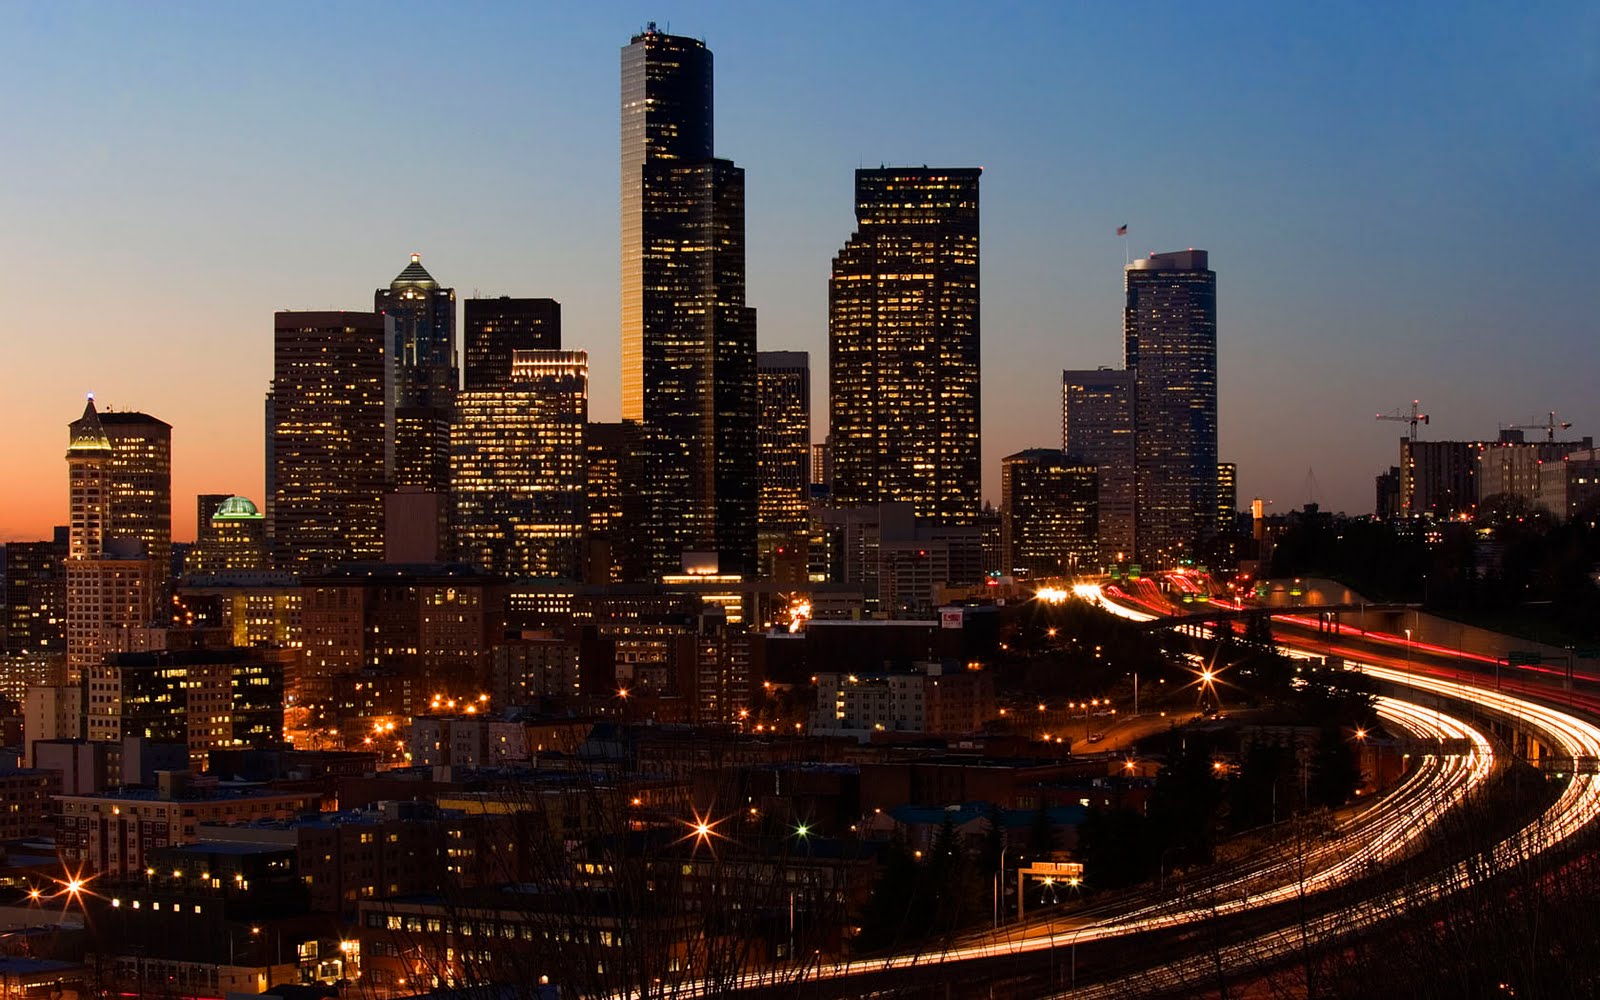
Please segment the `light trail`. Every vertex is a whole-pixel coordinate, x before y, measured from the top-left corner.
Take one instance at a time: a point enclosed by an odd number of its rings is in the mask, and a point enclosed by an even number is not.
[[[1361,904],[1317,916],[1303,926],[1288,926],[1223,949],[1221,953],[1194,956],[1139,976],[1136,983],[1125,978],[1053,995],[1081,1000],[1099,996],[1125,996],[1130,988],[1146,988],[1150,991],[1178,989],[1189,983],[1204,982],[1218,961],[1233,967],[1260,968],[1265,962],[1290,956],[1310,943],[1325,947],[1333,937],[1369,929],[1409,907],[1436,902],[1491,872],[1514,870],[1534,856],[1556,846],[1600,817],[1600,785],[1594,776],[1576,771],[1580,758],[1600,758],[1600,727],[1570,714],[1530,700],[1447,679],[1386,666],[1358,663],[1353,668],[1387,682],[1470,702],[1521,722],[1555,745],[1574,766],[1560,796],[1541,815],[1483,855],[1451,864],[1428,882],[1384,893]]]
[[[905,954],[815,965],[803,970],[774,968],[746,974],[733,984],[693,984],[673,992],[678,996],[721,995],[729,990],[798,985],[800,981],[828,980],[943,964],[1019,955],[1171,927],[1269,905],[1326,889],[1359,875],[1406,850],[1441,813],[1464,800],[1493,770],[1493,752],[1488,740],[1468,723],[1443,713],[1394,698],[1380,698],[1377,705],[1380,714],[1414,736],[1468,741],[1473,748],[1465,755],[1424,755],[1417,768],[1392,793],[1366,806],[1346,824],[1339,840],[1205,889],[1205,902],[1196,904],[1193,897],[1146,906],[1118,915],[1084,922],[1081,914],[1043,923],[1008,927],[997,940],[993,935],[937,952]],[[1257,891],[1263,881],[1275,883]]]

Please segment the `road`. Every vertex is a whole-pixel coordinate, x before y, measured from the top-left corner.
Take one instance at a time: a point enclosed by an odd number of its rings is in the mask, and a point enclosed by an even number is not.
[[[1495,760],[1489,740],[1472,725],[1449,714],[1395,698],[1381,698],[1377,709],[1394,727],[1417,737],[1464,740],[1473,748],[1466,755],[1426,755],[1396,788],[1346,820],[1328,841],[1302,843],[1285,853],[1186,887],[1183,896],[1171,899],[1135,900],[1089,913],[1055,916],[960,939],[942,950],[813,965],[802,973],[778,968],[749,974],[736,983],[704,984],[684,995],[718,995],[769,990],[795,995],[845,995],[867,991],[874,983],[889,983],[910,971],[940,967],[964,978],[986,976],[986,969],[1003,970],[1019,958],[1095,942],[1168,929],[1268,906],[1336,886],[1404,853],[1437,817],[1462,801],[1491,774]]]

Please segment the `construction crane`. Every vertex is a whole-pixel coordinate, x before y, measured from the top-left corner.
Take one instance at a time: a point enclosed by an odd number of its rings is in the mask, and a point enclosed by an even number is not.
[[[1503,429],[1514,430],[1544,430],[1547,435],[1547,442],[1554,442],[1557,430],[1565,431],[1573,425],[1569,422],[1558,422],[1556,412],[1549,410],[1547,422],[1542,424],[1512,425],[1505,425]]]
[[[1429,424],[1429,415],[1420,412],[1419,408],[1420,404],[1418,400],[1413,400],[1411,404],[1409,414],[1397,408],[1393,413],[1388,414],[1380,413],[1375,415],[1375,419],[1382,421],[1392,421],[1408,423],[1410,431],[1410,440],[1416,440],[1418,423]]]

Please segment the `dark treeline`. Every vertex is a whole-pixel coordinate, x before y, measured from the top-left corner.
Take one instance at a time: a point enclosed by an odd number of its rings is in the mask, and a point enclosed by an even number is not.
[[[1293,516],[1291,526],[1276,542],[1272,563],[1273,576],[1324,576],[1339,580],[1372,600],[1420,602],[1431,612],[1459,618],[1472,618],[1539,639],[1539,629],[1551,630],[1551,638],[1600,639],[1600,590],[1592,576],[1600,559],[1600,503],[1563,522],[1513,495],[1486,497],[1474,521],[1417,525],[1335,517],[1313,511]]]

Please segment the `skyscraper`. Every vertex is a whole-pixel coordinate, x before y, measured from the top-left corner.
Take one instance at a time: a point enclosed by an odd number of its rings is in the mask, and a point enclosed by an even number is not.
[[[1133,374],[1126,370],[1101,369],[1063,372],[1063,449],[1071,458],[1097,466],[1098,473],[1098,521],[1099,557],[1107,563],[1135,558],[1136,461]]]
[[[394,460],[394,368],[387,346],[393,336],[394,320],[371,312],[280,312],[275,314],[274,375],[270,407],[273,502],[269,508],[274,561],[280,568],[306,573],[344,561],[381,559],[384,518],[383,497]]]
[[[757,361],[759,411],[758,424],[758,525],[763,536],[785,536],[806,529],[809,506],[810,465],[810,373],[808,352],[758,352]]]
[[[830,376],[830,423],[834,506],[851,507],[896,500],[913,503],[917,516],[946,524],[972,524],[980,510],[979,305],[979,169],[920,168],[857,170],[856,175],[857,230],[834,260],[829,288]]]
[[[160,563],[162,577],[168,573],[172,541],[171,454],[171,425],[145,413],[133,411],[109,411],[98,415],[100,423],[112,448],[107,484],[110,503],[111,537],[134,538],[143,544],[147,557]]]
[[[25,654],[30,657],[52,656],[59,657],[65,652],[66,594],[65,562],[69,551],[68,529],[64,526],[57,526],[51,541],[11,542],[5,545],[5,639],[7,654]]]
[[[639,423],[646,459],[642,508],[647,568],[654,577],[677,571],[683,550],[717,550],[725,572],[749,572],[755,561],[756,477],[755,311],[745,305],[744,180],[741,168],[712,154],[712,56],[701,41],[657,32],[653,23],[622,50],[621,145],[623,419]]]
[[[1137,484],[1136,550],[1141,560],[1163,566],[1192,553],[1198,543],[1216,532],[1218,500],[1216,274],[1209,269],[1207,251],[1190,249],[1136,260],[1125,269],[1125,367],[1133,373]]]
[[[559,301],[547,298],[514,298],[502,296],[495,298],[472,298],[464,300],[465,348],[464,388],[478,390],[506,384],[510,377],[513,350],[559,350],[561,346],[561,311]]]
[[[148,512],[135,503],[130,523],[119,522],[118,496],[129,484],[146,479],[146,471],[128,468],[126,452],[120,459],[90,396],[82,416],[69,425],[68,463],[70,520],[67,558],[65,562],[67,679],[74,683],[99,664],[114,644],[117,630],[148,626],[156,616],[158,591],[167,577],[167,563],[150,557],[149,546],[141,535],[149,529]]]
[[[514,351],[511,372],[503,387],[465,391],[458,396],[458,418],[452,430],[451,470],[452,524],[457,558],[508,576],[578,578],[586,524],[584,435],[587,416],[588,365],[586,351]]]
[[[1097,539],[1098,474],[1095,465],[1072,459],[1062,451],[1051,449],[1028,449],[1001,459],[1001,569],[1006,573],[1020,571],[1036,576],[1053,576],[1097,569],[1098,544]]]
[[[435,491],[447,490],[449,474],[449,428],[458,378],[455,336],[455,289],[442,287],[420,263],[420,254],[412,253],[409,263],[387,287],[374,292],[374,311],[394,319],[389,349],[395,368],[394,463],[389,473],[391,488],[412,487]]]
[[[1237,463],[1218,463],[1218,531],[1222,533],[1231,532],[1238,517],[1237,500]]]
[[[614,583],[640,579],[645,575],[641,562],[640,531],[641,513],[639,509],[643,466],[638,425],[631,421],[588,423],[585,429],[587,520],[584,581],[590,583]]]

